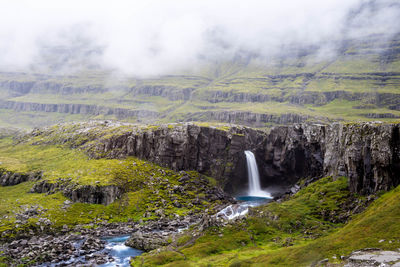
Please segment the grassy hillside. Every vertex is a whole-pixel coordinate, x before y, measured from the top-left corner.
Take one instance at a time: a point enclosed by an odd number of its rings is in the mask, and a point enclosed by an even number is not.
[[[70,205],[65,205],[66,198],[62,190],[47,193],[30,193],[36,181],[28,181],[12,186],[0,186],[0,239],[8,238],[26,234],[32,231],[40,231],[38,220],[44,218],[50,220],[51,224],[46,226],[45,231],[57,231],[65,225],[72,227],[78,224],[91,224],[87,227],[96,227],[103,223],[156,220],[162,216],[174,218],[204,211],[214,212],[216,206],[220,201],[207,201],[205,191],[214,186],[216,182],[211,178],[199,174],[193,171],[187,172],[177,172],[131,157],[119,160],[115,159],[91,159],[84,153],[75,149],[70,149],[68,144],[61,145],[41,144],[37,138],[17,140],[3,136],[0,140],[0,164],[1,172],[27,173],[42,172],[42,178],[37,182],[46,181],[50,184],[55,183],[66,183],[74,188],[85,186],[101,187],[111,185],[119,186],[125,190],[122,196],[109,205],[82,203],[77,202]],[[40,216],[32,216],[25,220],[18,219],[19,214],[32,207],[38,209]],[[183,192],[179,193],[172,190],[174,186],[183,187]],[[196,198],[200,198],[200,202],[192,203]],[[180,178],[187,177],[184,183]]]
[[[327,257],[331,263],[340,263],[340,256],[345,256],[354,250],[371,247],[393,250],[400,246],[400,230],[398,222],[400,218],[400,187],[382,195],[360,214],[351,215],[360,211],[368,201],[366,198],[350,194],[347,188],[347,179],[342,177],[335,180],[330,177],[326,177],[308,186],[289,199],[281,203],[275,202],[253,209],[247,218],[230,224],[224,227],[211,227],[204,234],[197,238],[183,236],[180,242],[173,244],[162,252],[155,252],[144,254],[133,261],[133,266],[151,266],[155,265],[178,266],[307,266]]]
[[[62,121],[83,120],[90,118],[103,118],[130,121],[174,122],[194,120],[232,122],[238,121],[236,111],[257,114],[267,114],[277,117],[287,114],[295,114],[305,116],[301,120],[325,121],[330,120],[345,120],[349,121],[368,120],[398,121],[400,116],[400,35],[390,40],[382,40],[377,36],[372,36],[364,41],[351,40],[344,42],[334,57],[320,58],[312,49],[288,56],[261,60],[256,58],[238,59],[233,62],[217,62],[201,68],[195,73],[141,79],[121,77],[102,71],[90,71],[65,76],[59,75],[15,73],[0,73],[0,123],[4,125],[14,124],[28,128]],[[25,103],[53,105],[70,104],[93,105],[99,109],[90,111],[86,108],[65,109],[51,106],[32,107]],[[277,122],[264,118],[257,122],[246,119],[239,122],[258,127],[264,127]],[[151,111],[153,114],[132,115],[127,111]],[[282,120],[277,123],[289,123],[293,121]],[[16,104],[5,104],[5,100]],[[124,108],[124,112],[114,110]]]
[[[85,140],[90,146],[92,134],[99,138],[123,133],[135,127],[139,130],[157,126],[146,126],[118,124],[108,127],[90,127],[82,128],[80,124],[70,124],[63,127],[53,126],[43,130],[36,130],[28,135],[8,136],[14,132],[0,132],[0,175],[8,172],[23,174],[41,173],[41,180],[31,180],[11,186],[0,186],[0,242],[18,237],[43,233],[59,232],[63,229],[73,229],[78,225],[91,229],[112,223],[133,221],[141,224],[166,218],[174,219],[186,216],[214,214],[224,200],[210,200],[215,180],[193,171],[177,172],[131,157],[121,159],[89,158],[80,144]],[[307,266],[327,257],[331,263],[340,263],[340,259],[355,250],[370,247],[394,250],[400,247],[400,187],[376,196],[362,196],[349,192],[347,177],[324,177],[302,189],[296,194],[276,202],[250,209],[247,217],[226,224],[218,220],[210,220],[208,225],[192,226],[170,241],[168,246],[139,256],[132,262],[133,266],[275,266]],[[31,190],[44,181],[49,185],[68,185],[71,190],[89,186],[95,188],[118,186],[125,189],[123,194],[108,205],[73,202],[69,201],[63,188],[36,194]],[[0,254],[0,263],[9,261]],[[34,215],[24,216],[33,209]]]

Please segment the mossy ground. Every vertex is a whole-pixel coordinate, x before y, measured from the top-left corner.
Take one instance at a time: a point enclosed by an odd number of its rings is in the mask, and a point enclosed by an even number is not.
[[[343,177],[335,180],[330,177],[326,177],[303,189],[288,200],[281,203],[275,202],[253,209],[247,218],[231,224],[223,228],[214,227],[207,229],[205,233],[198,238],[187,236],[182,237],[182,242],[177,243],[174,248],[165,251],[149,253],[136,258],[133,262],[133,266],[150,266],[154,265],[177,266],[307,266],[324,258],[329,258],[331,262],[337,262],[341,255],[346,255],[355,250],[368,247],[376,247],[384,249],[396,249],[400,247],[400,227],[398,223],[400,216],[400,187],[382,195],[376,200],[363,212],[354,216],[346,223],[342,223],[339,219],[343,212],[343,206],[348,204],[349,199],[362,204],[366,198],[348,192],[347,179]],[[378,242],[384,238],[385,242]]]
[[[118,222],[155,220],[163,216],[168,218],[201,212],[207,209],[211,212],[220,201],[209,202],[202,197],[205,189],[214,186],[215,182],[212,178],[203,176],[193,171],[179,173],[163,167],[131,157],[123,159],[91,159],[81,151],[70,148],[70,144],[58,145],[36,142],[43,137],[20,141],[8,137],[2,137],[0,141],[0,166],[9,171],[26,173],[36,171],[42,171],[42,178],[50,182],[56,182],[62,180],[79,185],[91,185],[95,186],[116,185],[124,189],[123,197],[106,206],[99,204],[75,203],[65,208],[63,203],[68,199],[59,192],[51,194],[28,193],[35,182],[29,181],[13,186],[0,187],[0,234],[3,239],[10,238],[20,235],[27,234],[31,231],[38,231],[39,226],[37,222],[40,217],[49,219],[52,223],[49,230],[56,231],[65,225],[72,227],[78,224],[90,224],[94,227],[103,222]],[[16,214],[32,206],[37,206],[41,211],[40,215],[23,222],[18,221]],[[184,192],[180,193],[173,191],[174,186],[184,187]],[[190,177],[184,182],[180,182],[179,179],[184,176]],[[201,198],[200,203],[192,204],[195,198]],[[181,205],[175,206],[176,201]],[[203,186],[196,186],[200,182]]]
[[[204,198],[204,194],[196,185],[187,187],[184,194],[174,193],[173,186],[185,186],[178,180],[184,175],[189,175],[190,179],[184,184],[199,181],[210,186],[216,185],[214,180],[194,172],[180,173],[131,157],[124,159],[91,159],[82,151],[74,148],[91,142],[92,135],[108,138],[107,135],[122,134],[133,129],[126,125],[105,128],[101,132],[97,127],[87,131],[84,138],[79,124],[72,124],[68,128],[56,126],[37,135],[15,139],[2,135],[0,139],[1,167],[13,171],[22,172],[43,171],[43,178],[54,182],[60,179],[70,179],[77,184],[96,185],[119,185],[128,189],[122,198],[107,206],[97,204],[75,203],[66,208],[64,202],[68,199],[59,192],[48,194],[28,193],[33,185],[33,181],[25,182],[15,186],[0,187],[0,232],[4,240],[21,235],[30,235],[39,231],[38,218],[48,218],[52,223],[43,231],[57,231],[65,225],[72,227],[80,223],[93,228],[103,223],[156,220],[160,217],[159,210],[162,209],[163,216],[172,218],[209,209],[211,213],[217,203],[210,203]],[[353,202],[361,206],[365,204],[366,198],[348,192],[348,179],[344,177],[335,178],[325,177],[303,189],[293,196],[281,203],[274,202],[251,210],[248,217],[223,227],[211,227],[193,237],[195,228],[183,234],[166,249],[146,254],[135,259],[132,265],[143,266],[165,265],[170,266],[243,266],[251,265],[260,266],[304,266],[323,258],[328,258],[333,262],[354,250],[369,247],[378,247],[386,249],[394,249],[400,247],[399,205],[400,201],[400,187],[380,196],[365,212],[351,218],[350,222],[344,223],[349,216],[343,213]],[[22,222],[17,218],[17,214],[32,206],[39,207],[40,215]],[[202,200],[199,204],[193,205],[191,201],[198,197]],[[178,208],[173,204],[178,201],[183,207]],[[75,132],[80,133],[75,136],[70,134]],[[387,241],[379,242],[382,238]]]

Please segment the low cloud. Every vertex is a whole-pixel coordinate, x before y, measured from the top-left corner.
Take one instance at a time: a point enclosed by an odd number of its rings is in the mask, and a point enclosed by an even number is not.
[[[117,70],[130,75],[154,75],[167,74],[192,69],[199,64],[221,60],[231,60],[240,55],[255,55],[261,59],[288,52],[286,47],[318,47],[320,54],[332,53],[340,41],[351,38],[364,38],[372,34],[382,34],[388,40],[400,31],[400,4],[395,0],[366,1],[362,0],[299,0],[266,1],[262,0],[235,1],[219,0],[188,1],[182,0],[117,1],[71,0],[67,1],[35,0],[3,0],[0,4],[0,69],[12,71],[16,70],[53,71],[65,72],[78,71],[84,68],[101,68]]]

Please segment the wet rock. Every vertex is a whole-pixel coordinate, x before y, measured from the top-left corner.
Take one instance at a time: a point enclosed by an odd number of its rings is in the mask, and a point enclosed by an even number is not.
[[[257,149],[255,153],[261,176],[266,180],[270,181],[275,184],[286,184],[288,185],[296,183],[300,178],[309,177],[321,177],[323,174],[324,156],[325,126],[316,124],[299,125],[276,127],[272,129],[265,139],[262,146]]]
[[[105,241],[101,240],[101,239],[90,236],[83,242],[83,243],[81,247],[82,250],[95,251],[97,251],[104,248],[105,246]]]

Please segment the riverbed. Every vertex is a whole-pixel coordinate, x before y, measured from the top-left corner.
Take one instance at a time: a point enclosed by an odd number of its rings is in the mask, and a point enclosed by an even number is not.
[[[124,235],[126,236],[122,236],[103,238],[106,242],[105,252],[108,252],[110,256],[111,255],[114,260],[113,262],[109,262],[99,266],[106,267],[107,267],[122,266],[120,267],[130,266],[129,264],[131,257],[134,257],[139,255],[143,253],[143,251],[139,250],[129,247],[124,244],[125,242],[129,237],[129,235]]]

